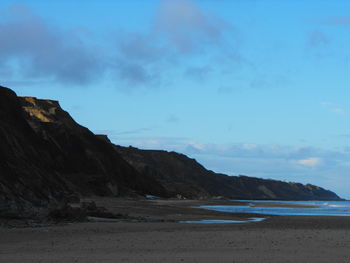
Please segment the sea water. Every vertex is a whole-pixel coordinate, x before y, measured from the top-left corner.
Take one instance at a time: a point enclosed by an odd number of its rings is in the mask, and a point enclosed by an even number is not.
[[[196,223],[207,224],[211,224],[216,223],[221,224],[226,223],[224,224],[231,223],[237,224],[242,223],[256,222],[260,222],[266,219],[264,218],[257,218],[253,217],[246,220],[200,220],[182,221],[178,221],[181,223]]]
[[[245,205],[236,205],[214,206],[200,206],[199,208],[223,212],[236,213],[247,213],[267,215],[294,216],[350,216],[350,201],[277,201],[239,200],[232,200],[238,202],[243,202]],[[300,207],[296,208],[290,207],[261,207],[264,203],[292,204],[301,205],[306,207]],[[259,203],[259,208],[254,204]]]

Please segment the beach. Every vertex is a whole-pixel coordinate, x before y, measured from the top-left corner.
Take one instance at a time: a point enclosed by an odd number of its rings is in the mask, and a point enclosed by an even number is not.
[[[179,220],[198,220],[202,219],[239,220],[246,219],[253,216],[245,214],[231,214],[192,208],[192,206],[218,204],[223,205],[231,202],[218,200],[204,201],[180,200],[127,200],[104,198],[93,199],[97,205],[103,205],[113,212],[127,213],[134,219],[130,219],[110,221],[101,219],[90,222],[62,224],[38,227],[14,228],[0,228],[0,262],[232,262],[350,262],[350,217],[288,216],[265,216],[265,221],[236,224],[194,224],[178,223]]]

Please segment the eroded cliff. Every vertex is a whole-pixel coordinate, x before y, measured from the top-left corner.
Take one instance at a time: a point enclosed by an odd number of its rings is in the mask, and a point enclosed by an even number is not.
[[[206,169],[195,160],[190,158],[185,155],[174,152],[151,150],[143,150],[132,147],[127,147],[115,146],[115,149],[132,165],[141,173],[154,178],[160,182],[168,192],[172,196],[180,195],[187,198],[205,198],[209,196],[221,196],[226,198],[237,199],[298,200],[338,200],[339,198],[335,193],[313,185],[305,185],[298,183],[293,183],[242,176],[228,176],[223,174],[219,174]]]
[[[164,195],[163,188],[154,179],[143,176],[130,165],[115,151],[110,143],[101,140],[86,128],[76,123],[67,112],[61,109],[57,101],[39,99],[32,97],[17,97],[15,92],[0,86],[0,216],[17,217],[33,216],[39,212],[43,214],[48,213],[51,207],[55,207],[69,198],[90,195],[109,196],[140,195],[148,193],[159,195]]]
[[[26,217],[45,216],[53,209],[65,204],[68,199],[76,199],[81,196],[137,196],[149,194],[164,197],[208,198],[215,196],[238,199],[333,200],[340,198],[332,192],[315,186],[254,178],[242,176],[234,177],[215,173],[206,169],[196,161],[182,154],[171,152],[142,150],[131,147],[127,148],[113,145],[106,136],[94,134],[86,128],[76,123],[70,115],[62,109],[57,101],[38,99],[34,97],[18,97],[12,90],[0,86],[0,217]]]

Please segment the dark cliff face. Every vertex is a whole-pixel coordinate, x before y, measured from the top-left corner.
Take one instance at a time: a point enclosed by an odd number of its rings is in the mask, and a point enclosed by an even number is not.
[[[165,197],[173,197],[179,194],[187,198],[205,198],[215,196],[240,199],[282,199],[297,200],[320,199],[335,200],[339,198],[333,193],[315,186],[296,184],[246,177],[231,177],[209,171],[194,160],[178,153],[162,151],[146,151],[130,147],[126,148],[113,145],[106,136],[94,134],[74,121],[69,114],[62,109],[57,101],[39,99],[32,97],[18,97],[13,91],[0,86],[0,217],[30,217],[47,214],[49,210],[65,203],[68,198],[93,195],[106,196],[118,196],[150,194]]]
[[[148,191],[152,192],[159,187],[153,179],[142,176],[117,153],[109,142],[102,140],[91,132],[86,128],[76,123],[67,112],[61,109],[58,102],[49,100],[42,100],[30,97],[22,97],[20,101],[27,120],[30,125],[42,139],[52,146],[52,151],[57,157],[55,161],[56,168],[66,180],[72,183],[72,187],[76,191],[83,194],[107,195],[114,195],[127,194],[130,190],[134,190],[140,193],[144,193]]]
[[[55,156],[51,153],[49,145],[38,136],[28,124],[26,120],[19,100],[15,93],[8,89],[0,87],[0,191],[0,215],[9,217],[26,216],[30,216],[34,213],[40,213],[42,209],[51,205],[55,205],[59,203],[67,193],[68,189],[65,181],[56,176],[56,172],[53,168]]]
[[[280,181],[255,178],[243,176],[229,176],[215,173],[206,169],[193,159],[191,159],[184,155],[172,152],[149,150],[142,150],[131,147],[127,147],[115,146],[115,148],[123,157],[141,173],[156,178],[167,190],[170,196],[175,196],[179,194],[187,198],[193,198],[213,196],[223,196],[227,198],[236,199],[297,200],[339,200],[338,196],[332,192],[312,185],[304,185],[296,183],[289,183]]]
[[[112,196],[149,193],[157,195],[164,195],[164,190],[154,179],[143,176],[124,160],[113,148],[111,144],[100,139],[88,130],[75,122],[68,113],[62,110],[56,101],[38,99],[30,97],[17,97],[15,92],[0,86],[0,216],[23,217],[41,211],[46,212],[50,206],[56,206],[72,195],[78,196],[89,195]]]

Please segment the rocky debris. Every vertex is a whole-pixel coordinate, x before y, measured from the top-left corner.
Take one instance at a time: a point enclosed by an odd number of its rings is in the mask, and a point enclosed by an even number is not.
[[[88,217],[87,210],[86,210],[79,207],[73,207],[67,204],[63,205],[65,206],[55,208],[55,209],[51,210],[48,216],[48,221],[57,223],[58,222],[78,222],[87,221],[87,215]]]
[[[61,207],[55,209],[50,212],[48,217],[49,221],[60,222],[73,222],[88,221],[90,217],[96,218],[111,219],[131,219],[127,214],[123,214],[119,213],[117,214],[109,211],[103,207],[97,206],[95,202],[91,201],[89,202],[82,202],[77,206],[72,206],[67,204]]]
[[[95,202],[82,202],[81,206],[82,210],[86,211],[87,216],[94,217],[102,218],[117,219],[125,219],[129,217],[127,214],[119,214],[121,213],[116,214],[109,211],[105,208],[96,206]]]

